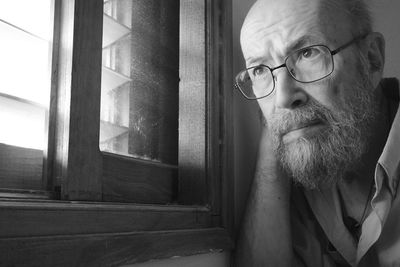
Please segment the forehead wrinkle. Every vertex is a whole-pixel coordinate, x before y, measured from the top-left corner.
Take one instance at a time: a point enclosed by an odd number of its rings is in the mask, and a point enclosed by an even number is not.
[[[287,27],[283,21],[278,22],[267,26],[265,22],[259,21],[247,24],[248,30],[243,26],[244,32],[241,36],[241,41],[244,55],[247,65],[257,62],[262,62],[268,59],[275,59],[275,61],[281,60],[291,52],[309,45],[320,44],[324,44],[324,40],[318,25],[312,23],[312,20],[293,26],[291,31],[283,31]],[[300,30],[304,28],[308,28],[306,32]],[[250,56],[246,50],[252,51]],[[275,55],[275,57],[271,56],[272,51]]]
[[[241,43],[248,41],[245,39],[252,39],[251,35],[260,35],[259,38],[261,38],[280,32],[282,36],[273,36],[276,37],[280,37],[280,39],[289,42],[290,36],[300,31],[309,30],[314,24],[318,24],[320,8],[318,8],[319,4],[310,6],[313,0],[304,0],[300,3],[296,1],[291,3],[287,2],[282,5],[277,4],[273,2],[263,1],[259,0],[250,11],[244,22],[241,33]]]
[[[245,31],[245,34],[241,34],[242,46],[250,47],[253,53],[257,52],[263,54],[268,53],[267,48],[271,46],[271,39],[275,39],[277,41],[282,39],[282,32],[275,28],[275,29],[269,26],[265,28],[265,23],[261,21],[256,22],[247,24],[249,31]],[[245,59],[247,62],[249,57],[245,55]],[[253,56],[250,58],[255,59]],[[278,45],[282,47],[282,44]],[[270,38],[265,38],[267,36]]]

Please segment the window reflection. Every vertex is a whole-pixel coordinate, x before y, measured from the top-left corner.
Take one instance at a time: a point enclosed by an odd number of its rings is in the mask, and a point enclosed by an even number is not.
[[[103,151],[172,164],[177,164],[178,153],[179,51],[179,1],[173,0],[109,0],[104,2],[103,51],[102,91],[101,104],[100,148]]]

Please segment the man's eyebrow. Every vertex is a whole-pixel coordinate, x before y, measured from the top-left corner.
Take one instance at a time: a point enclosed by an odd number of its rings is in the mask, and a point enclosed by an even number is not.
[[[310,45],[321,44],[321,39],[314,35],[305,35],[293,41],[285,48],[284,47],[284,52],[285,56],[296,50],[303,48]],[[247,65],[251,67],[255,63],[259,62],[263,60],[263,57],[250,57],[252,56],[245,58],[245,61]]]
[[[315,35],[305,35],[301,37],[294,41],[289,45],[287,47],[285,50],[285,53],[288,54],[293,51],[303,48],[310,45],[321,44],[321,39],[316,37]]]
[[[251,66],[249,67],[254,66],[252,65],[256,62],[258,62],[263,58],[259,57],[255,57],[257,58],[251,57],[247,57],[249,58],[245,58],[246,65]]]

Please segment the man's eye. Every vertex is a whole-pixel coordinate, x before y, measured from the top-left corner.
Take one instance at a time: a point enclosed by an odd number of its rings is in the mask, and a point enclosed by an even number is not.
[[[266,70],[266,68],[262,66],[258,66],[252,69],[254,70],[252,72],[253,76],[260,76],[264,74],[265,74]]]
[[[312,59],[320,55],[320,50],[316,48],[306,48],[300,52],[299,58],[302,59]]]

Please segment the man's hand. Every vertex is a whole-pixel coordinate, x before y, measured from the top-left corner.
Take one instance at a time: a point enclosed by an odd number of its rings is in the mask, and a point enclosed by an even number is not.
[[[290,193],[291,183],[289,178],[280,170],[277,158],[275,154],[275,148],[267,128],[265,126],[260,142],[257,168],[252,187],[248,200],[247,207],[236,250],[236,257],[235,266],[291,266],[292,254],[292,249],[290,227]]]
[[[280,168],[277,157],[276,152],[277,148],[277,144],[274,142],[270,132],[265,125],[262,130],[262,135],[261,133],[258,155],[258,159],[256,173],[257,178],[258,174],[262,175],[262,180],[266,182],[281,182],[285,184],[289,181]],[[278,178],[281,181],[277,181]]]

